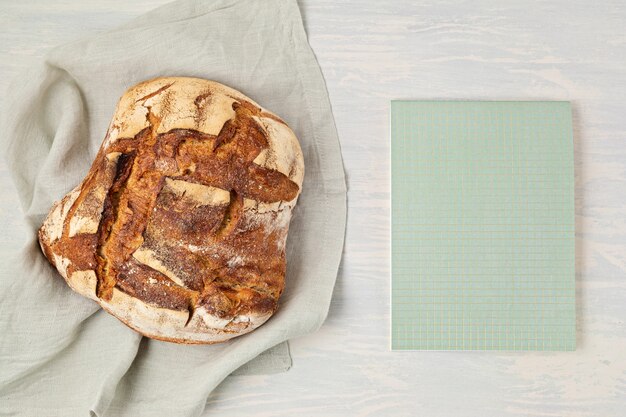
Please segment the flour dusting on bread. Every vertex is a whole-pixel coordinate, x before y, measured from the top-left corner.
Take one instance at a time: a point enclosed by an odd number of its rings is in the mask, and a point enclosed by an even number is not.
[[[83,182],[53,206],[38,234],[42,250],[73,290],[96,301],[106,310],[137,331],[149,337],[181,343],[216,343],[250,332],[268,320],[278,307],[278,300],[283,290],[286,270],[285,246],[292,210],[300,193],[304,176],[303,154],[296,136],[283,120],[234,89],[212,81],[185,77],[163,77],[143,82],[128,89],[119,101],[102,146]]]

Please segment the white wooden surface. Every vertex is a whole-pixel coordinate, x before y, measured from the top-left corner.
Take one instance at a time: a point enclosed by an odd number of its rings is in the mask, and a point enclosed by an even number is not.
[[[300,2],[310,40],[325,75],[338,127],[349,184],[349,216],[344,258],[328,320],[318,333],[291,342],[294,366],[287,374],[233,378],[226,380],[209,398],[206,415],[235,416],[422,416],[429,417],[578,416],[625,417],[626,413],[626,181],[626,4],[621,0],[596,2],[564,0],[554,1],[369,1],[304,0]],[[395,98],[446,99],[527,99],[572,100],[574,108],[576,167],[578,350],[572,353],[389,352],[389,246],[388,101]],[[161,4],[167,0],[108,1],[86,0],[35,0],[14,2],[0,1],[0,88],[4,89],[8,79],[44,53],[48,47],[112,27]],[[0,173],[1,212],[0,249],[17,243],[7,238],[20,231],[10,207],[18,202],[3,164]]]

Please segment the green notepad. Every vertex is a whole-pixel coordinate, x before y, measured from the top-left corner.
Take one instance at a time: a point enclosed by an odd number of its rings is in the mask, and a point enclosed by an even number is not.
[[[568,102],[468,102],[392,101],[391,109],[392,222],[392,350],[575,350],[574,178],[571,109]]]

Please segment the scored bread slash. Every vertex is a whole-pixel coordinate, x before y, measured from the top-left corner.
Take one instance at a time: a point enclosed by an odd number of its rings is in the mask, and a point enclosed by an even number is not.
[[[264,323],[278,309],[278,300],[283,290],[286,270],[285,245],[292,210],[301,191],[304,174],[304,160],[298,140],[285,122],[238,91],[213,81],[184,77],[162,77],[143,82],[127,90],[120,100],[102,145],[85,179],[61,200],[55,203],[39,231],[40,246],[51,264],[55,266],[73,290],[96,301],[107,311],[138,332],[152,338],[181,343],[216,343],[247,333]]]

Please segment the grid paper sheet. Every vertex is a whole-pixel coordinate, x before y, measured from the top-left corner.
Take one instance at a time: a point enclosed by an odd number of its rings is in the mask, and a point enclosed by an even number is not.
[[[391,101],[392,231],[392,350],[575,350],[575,320],[574,179],[571,109],[569,102],[509,102]]]

